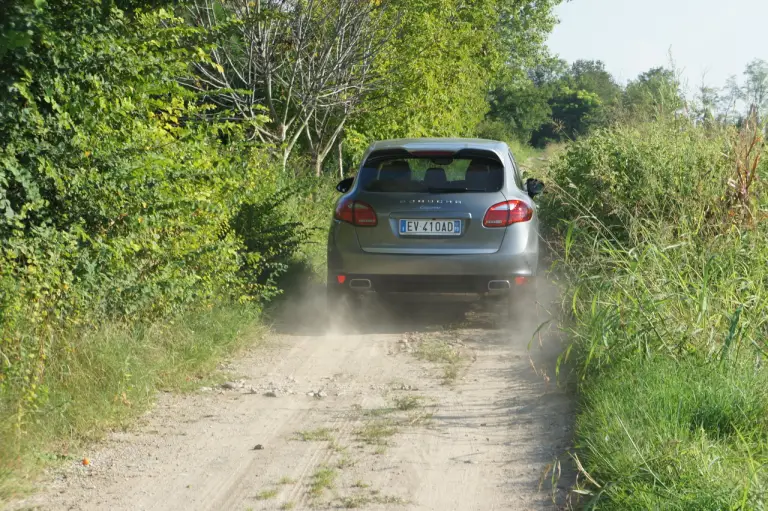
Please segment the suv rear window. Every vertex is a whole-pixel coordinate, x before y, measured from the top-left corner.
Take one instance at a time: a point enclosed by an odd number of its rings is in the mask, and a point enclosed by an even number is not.
[[[502,188],[504,181],[504,168],[499,160],[491,156],[417,156],[406,154],[377,156],[374,152],[366,161],[358,176],[361,188],[368,192],[449,193],[472,192],[497,192]]]

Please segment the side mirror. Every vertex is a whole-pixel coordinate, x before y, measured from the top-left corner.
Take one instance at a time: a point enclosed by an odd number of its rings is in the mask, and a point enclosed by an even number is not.
[[[541,194],[545,187],[544,183],[538,180],[533,178],[528,178],[525,183],[525,187],[527,192],[530,197],[534,197]]]
[[[346,193],[351,188],[354,181],[354,177],[348,177],[350,178],[346,178],[338,183],[336,187],[336,190],[341,193]]]

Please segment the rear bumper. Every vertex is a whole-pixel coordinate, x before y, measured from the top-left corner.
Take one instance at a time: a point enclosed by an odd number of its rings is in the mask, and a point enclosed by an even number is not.
[[[453,294],[505,294],[516,289],[528,286],[530,282],[530,277],[501,275],[395,275],[357,274],[344,274],[343,282],[339,282],[336,275],[330,274],[327,285],[347,288],[351,291],[362,292],[393,293]],[[504,288],[500,283],[508,282],[508,288]],[[370,283],[370,288],[364,286],[366,282]],[[489,286],[494,281],[497,285]]]
[[[512,254],[501,252],[490,254],[445,255],[416,255],[367,253],[360,250],[337,251],[332,249],[328,254],[328,272],[333,274],[390,276],[431,276],[436,277],[451,276],[533,276],[537,273],[538,259],[538,250],[529,250]]]
[[[330,230],[327,255],[328,284],[339,285],[338,276],[343,276],[347,286],[352,279],[365,279],[370,281],[372,290],[383,292],[486,293],[490,280],[510,280],[513,289],[515,277],[533,277],[538,273],[539,243],[537,230],[521,225],[516,226],[518,232],[508,232],[497,252],[461,254],[395,254],[367,252],[360,248],[354,230],[346,224],[334,224]]]

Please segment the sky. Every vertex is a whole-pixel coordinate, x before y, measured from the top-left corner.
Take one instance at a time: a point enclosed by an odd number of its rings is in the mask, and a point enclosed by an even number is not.
[[[768,0],[570,0],[557,7],[556,14],[560,21],[549,38],[548,45],[553,53],[570,62],[578,59],[601,60],[621,84],[654,66],[668,66],[670,52],[688,90],[693,90],[703,82],[710,86],[722,87],[731,75],[741,75],[747,64],[756,58],[768,59],[768,39],[765,32],[768,27]]]

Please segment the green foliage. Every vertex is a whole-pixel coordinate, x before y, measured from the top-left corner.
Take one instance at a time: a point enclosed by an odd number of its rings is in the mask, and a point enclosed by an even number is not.
[[[387,79],[379,93],[368,101],[362,114],[355,119],[349,131],[359,141],[351,148],[353,157],[358,156],[368,141],[383,138],[431,136],[472,136],[488,110],[487,93],[489,85],[507,63],[513,70],[537,59],[542,50],[545,37],[553,25],[552,9],[559,1],[535,2],[515,0],[486,0],[462,5],[446,0],[429,0],[418,2],[395,0],[390,11],[400,16],[400,27],[377,62],[378,74]]]
[[[668,116],[683,106],[684,102],[680,89],[680,84],[673,70],[662,68],[654,68],[642,74],[635,80],[628,84],[624,93],[623,104],[629,115],[636,118],[654,118]]]
[[[34,40],[4,53],[11,77],[18,77],[0,99],[0,377],[0,407],[3,411],[4,441],[14,439],[0,459],[0,468],[8,465],[35,421],[50,421],[51,401],[66,383],[51,378],[59,364],[72,363],[71,353],[98,359],[100,345],[86,342],[89,332],[114,324],[140,325],[198,311],[236,299],[262,301],[274,295],[276,278],[303,239],[301,228],[276,214],[274,166],[265,161],[263,150],[247,141],[241,128],[226,121],[225,115],[178,83],[189,72],[189,63],[206,58],[199,32],[162,10],[130,16],[116,9],[94,9],[94,3],[83,0],[31,11]],[[116,383],[118,372],[93,382],[98,389]],[[132,354],[143,357],[144,343]],[[212,351],[202,358],[215,358]]]
[[[226,302],[213,304],[208,308],[190,311],[172,320],[138,323],[108,323],[94,329],[76,328],[55,333],[58,339],[48,353],[45,370],[39,382],[36,406],[24,408],[24,413],[19,413],[18,403],[9,397],[7,387],[0,395],[0,504],[34,478],[36,470],[58,460],[75,459],[87,445],[112,430],[126,428],[154,402],[157,389],[185,391],[216,383],[211,377],[219,362],[259,334],[253,327],[260,314],[254,303],[234,304]]]
[[[243,20],[203,28],[173,14],[171,0],[11,0],[0,5],[0,255],[0,477],[38,465],[32,458],[60,438],[63,449],[136,415],[158,387],[183,387],[187,377],[206,374],[215,360],[236,347],[239,331],[257,316],[263,304],[279,294],[290,269],[309,264],[317,275],[325,271],[325,231],[336,195],[331,181],[306,178],[307,153],[320,163],[336,141],[336,113],[351,104],[346,89],[324,84],[338,94],[333,101],[310,79],[302,86],[335,109],[331,120],[318,109],[292,127],[297,151],[291,152],[281,123],[260,90],[238,91],[240,102],[221,101],[233,88],[216,86],[206,95],[201,80],[228,77],[212,52],[214,41],[237,54],[232,42]],[[402,16],[401,29],[372,63],[380,94],[366,99],[344,135],[345,163],[359,155],[371,139],[401,136],[474,135],[488,108],[486,93],[492,78],[505,66],[531,65],[540,55],[556,1],[490,0],[461,5],[444,0],[392,1],[388,19],[372,29],[383,31]],[[333,15],[335,3],[322,1],[318,45],[333,40]],[[247,119],[226,109],[244,105],[249,104]],[[281,105],[293,113],[305,104]],[[305,45],[307,63],[316,52]],[[289,64],[293,54],[281,52]]]
[[[286,204],[290,197],[300,191],[295,188],[287,188],[269,198],[257,203],[243,203],[231,222],[233,230],[242,242],[240,251],[241,261],[239,272],[243,280],[247,284],[249,295],[259,296],[263,299],[270,299],[279,293],[278,280],[289,268],[288,264],[294,254],[307,242],[311,235],[311,230],[306,227],[300,217],[294,218],[288,212]]]
[[[642,240],[646,234],[657,236],[655,230],[648,233],[640,227],[649,221],[666,232],[689,232],[693,237],[703,228],[722,195],[733,168],[733,154],[728,154],[733,132],[727,129],[711,131],[698,128],[686,120],[653,123],[634,123],[597,131],[587,139],[571,144],[552,167],[553,178],[568,194],[565,200],[554,205],[566,219],[589,214],[614,236]]]
[[[542,87],[529,77],[518,77],[510,75],[498,82],[490,95],[490,104],[491,108],[486,120],[482,122],[478,128],[479,133],[489,139],[501,135],[503,140],[513,137],[518,140],[526,142],[530,141],[532,134],[550,121],[552,117],[552,107],[549,103],[550,92],[547,87]]]
[[[587,133],[594,128],[607,125],[614,116],[622,91],[600,61],[577,61],[569,68],[561,59],[545,58],[528,70],[527,75],[511,73],[497,83],[491,94],[489,119],[502,121],[522,141],[529,142],[538,147],[544,147],[547,143],[574,139]]]
[[[764,419],[768,410],[765,363],[768,320],[768,268],[759,262],[768,258],[765,216],[755,212],[746,217],[724,196],[742,161],[743,142],[754,139],[730,128],[697,127],[687,121],[662,120],[604,129],[571,145],[554,163],[548,205],[542,208],[556,232],[555,241],[570,289],[568,305],[572,343],[561,359],[573,367],[581,394],[576,441],[586,480],[581,487],[588,509],[761,509],[768,490],[768,476],[762,468],[768,456]],[[766,207],[760,188],[751,189],[757,209]]]
[[[682,510],[761,509],[768,493],[768,478],[763,470],[768,458],[768,438],[766,434],[768,401],[766,372],[747,362],[725,367],[688,359],[679,362],[663,357],[658,357],[642,362],[636,360],[624,364],[601,376],[599,381],[586,386],[582,399],[586,410],[579,418],[577,425],[578,446],[587,456],[584,469],[604,487],[596,488],[587,508],[636,510],[659,509],[677,509]]]

